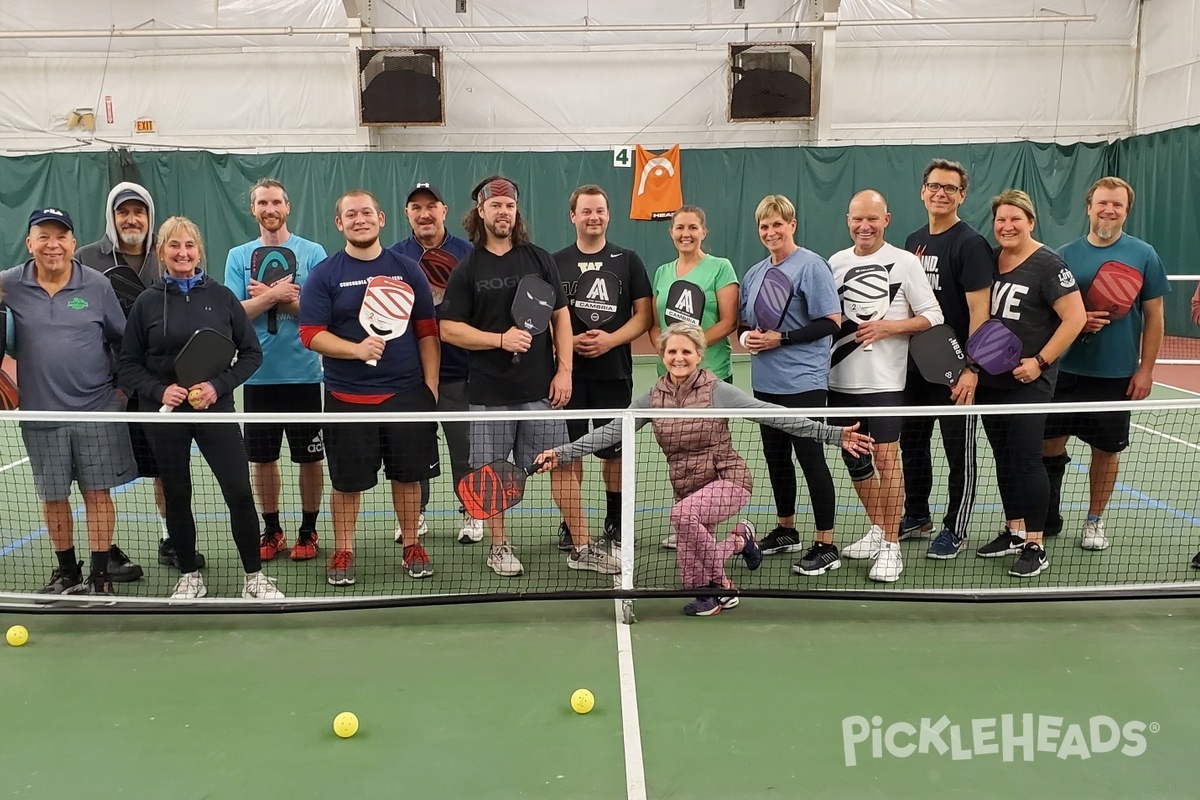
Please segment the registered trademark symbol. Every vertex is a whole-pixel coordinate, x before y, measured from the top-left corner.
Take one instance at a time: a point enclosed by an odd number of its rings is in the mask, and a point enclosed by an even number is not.
[[[1149,731],[1152,733],[1158,733],[1161,727],[1159,723],[1155,722],[1151,722],[1149,726]]]

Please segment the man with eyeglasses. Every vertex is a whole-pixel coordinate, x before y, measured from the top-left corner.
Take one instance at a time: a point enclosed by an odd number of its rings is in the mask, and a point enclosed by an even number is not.
[[[934,158],[924,170],[920,195],[928,213],[928,223],[908,236],[904,247],[919,258],[943,312],[945,323],[953,329],[960,342],[965,344],[971,332],[989,318],[993,265],[991,249],[985,238],[958,217],[958,209],[967,197],[968,173],[960,163]],[[965,543],[976,492],[976,416],[945,416],[937,418],[949,470],[947,507],[942,526],[927,550],[928,559],[953,559]],[[905,490],[905,508],[900,529],[900,539],[916,538],[933,531],[929,500],[933,484],[931,445],[934,417],[907,417],[903,422],[900,440]],[[979,368],[972,363],[951,388],[925,381],[910,360],[905,391],[906,405],[969,405],[974,403]]]

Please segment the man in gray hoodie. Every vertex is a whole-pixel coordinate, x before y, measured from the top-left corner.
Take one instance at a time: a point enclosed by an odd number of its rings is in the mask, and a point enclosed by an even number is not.
[[[83,264],[103,272],[118,266],[128,266],[137,273],[146,288],[160,277],[161,271],[155,248],[155,207],[151,195],[143,186],[130,182],[120,182],[110,190],[104,207],[106,232],[101,239],[79,249],[75,257]],[[165,503],[158,466],[142,424],[129,423],[130,435],[140,478],[153,478],[156,505],[160,519],[165,520]],[[175,551],[163,521],[158,560],[160,564],[178,567]],[[130,396],[127,411],[138,411],[137,398]],[[204,566],[203,557],[198,554],[198,565]]]

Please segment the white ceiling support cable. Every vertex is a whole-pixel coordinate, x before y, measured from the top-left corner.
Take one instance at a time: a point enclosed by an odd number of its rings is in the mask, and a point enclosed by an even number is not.
[[[522,35],[534,33],[558,33],[577,34],[600,33],[649,33],[788,29],[797,30],[848,27],[878,27],[1001,24],[1094,23],[1098,18],[1094,15],[1056,15],[1050,16],[970,17],[915,19],[911,18],[885,19],[818,20],[802,22],[683,23],[580,25],[376,27],[364,26],[361,32],[379,35]],[[27,39],[144,38],[294,36],[320,36],[347,33],[347,27],[328,27],[308,28],[287,26],[267,28],[117,29],[77,30],[0,30],[0,39]]]

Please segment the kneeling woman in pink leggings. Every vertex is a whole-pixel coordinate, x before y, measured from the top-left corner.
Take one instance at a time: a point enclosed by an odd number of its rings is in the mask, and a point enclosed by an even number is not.
[[[753,480],[744,460],[735,452],[727,419],[655,417],[651,421],[657,441],[665,455],[676,502],[669,517],[676,538],[678,563],[684,588],[734,588],[724,569],[725,560],[739,552],[751,570],[758,568],[762,558],[750,522],[741,519],[728,538],[718,543],[714,535],[719,524],[735,516],[749,500]],[[635,399],[630,407],[636,409],[710,408],[786,410],[779,406],[757,400],[699,367],[705,351],[705,335],[698,327],[678,322],[665,329],[657,345],[667,371],[648,392]],[[830,445],[838,445],[856,456],[872,451],[873,439],[855,431],[858,426],[840,428],[802,418],[765,418],[757,421],[795,436],[813,438]],[[617,419],[566,446],[543,452],[537,459],[547,470],[621,442],[621,421]],[[684,612],[693,616],[712,616],[737,604],[735,597],[699,597],[685,606]],[[638,420],[639,429],[647,420]]]

